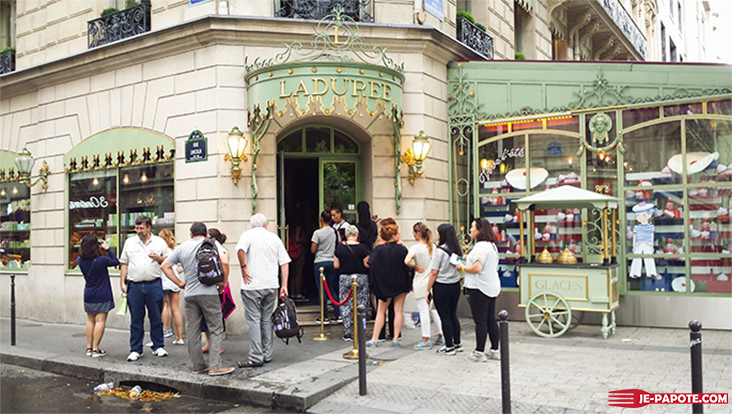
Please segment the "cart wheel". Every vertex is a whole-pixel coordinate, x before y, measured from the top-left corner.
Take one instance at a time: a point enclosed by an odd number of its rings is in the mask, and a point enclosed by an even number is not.
[[[533,331],[538,335],[544,337],[559,337],[568,330],[572,321],[572,312],[566,300],[558,294],[550,292],[543,292],[535,295],[529,299],[525,309],[525,317],[527,322]]]

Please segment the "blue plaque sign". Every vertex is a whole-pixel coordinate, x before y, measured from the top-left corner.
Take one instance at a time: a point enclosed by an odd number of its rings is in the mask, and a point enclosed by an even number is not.
[[[211,2],[213,0],[189,0],[189,6],[194,6],[205,3]]]
[[[561,143],[557,141],[553,141],[548,144],[547,149],[547,155],[552,155],[559,156],[563,154]]]
[[[186,163],[202,161],[207,161],[207,138],[205,138],[199,130],[194,130],[189,136],[185,143],[185,151]]]
[[[445,20],[444,19],[444,0],[424,0],[424,10],[429,13],[436,17],[441,21]]]

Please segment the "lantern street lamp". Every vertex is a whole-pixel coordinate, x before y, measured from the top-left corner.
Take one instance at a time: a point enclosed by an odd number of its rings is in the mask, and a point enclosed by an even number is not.
[[[237,185],[241,172],[241,170],[239,166],[240,162],[246,162],[247,158],[244,152],[247,145],[247,141],[242,132],[235,126],[229,133],[225,141],[225,145],[227,152],[224,159],[232,162],[231,173],[232,171],[232,181]]]
[[[43,161],[41,169],[39,171],[39,177],[33,182],[30,181],[32,169],[35,162],[29,150],[25,146],[15,159],[15,163],[19,173],[20,178],[20,182],[31,188],[40,182],[41,182],[44,193],[48,189],[47,181],[47,177],[50,172],[50,170],[45,160]]]
[[[420,131],[414,138],[407,151],[401,158],[402,162],[406,163],[408,167],[408,179],[411,185],[413,184],[415,179],[423,174],[422,165],[428,154],[431,148],[428,137],[425,135],[424,131]]]

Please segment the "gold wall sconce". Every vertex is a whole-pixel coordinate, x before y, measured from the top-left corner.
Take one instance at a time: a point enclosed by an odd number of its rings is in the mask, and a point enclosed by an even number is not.
[[[408,167],[408,179],[411,185],[413,184],[415,179],[423,175],[422,164],[431,150],[431,145],[428,138],[423,131],[420,131],[414,138],[408,150],[402,155],[401,159]]]
[[[19,174],[21,184],[22,183],[29,187],[32,187],[41,182],[43,191],[46,191],[48,187],[47,182],[47,177],[50,172],[50,170],[45,160],[43,162],[40,170],[39,171],[39,177],[33,182],[30,181],[31,174],[35,161],[26,147],[22,150],[15,159],[15,163]]]
[[[225,141],[225,145],[227,152],[224,158],[232,162],[232,166],[231,170],[232,174],[232,181],[237,185],[241,172],[239,164],[248,160],[244,152],[247,145],[247,141],[242,132],[235,126],[229,133]]]

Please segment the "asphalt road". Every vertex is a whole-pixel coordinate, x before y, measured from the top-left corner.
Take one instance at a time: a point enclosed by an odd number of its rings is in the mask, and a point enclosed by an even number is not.
[[[138,413],[142,412],[169,413],[273,413],[265,408],[244,406],[226,402],[200,399],[183,395],[178,398],[157,402],[146,402],[132,401],[115,396],[98,396],[93,394],[93,388],[97,385],[87,381],[7,364],[0,364],[0,413]]]

